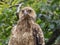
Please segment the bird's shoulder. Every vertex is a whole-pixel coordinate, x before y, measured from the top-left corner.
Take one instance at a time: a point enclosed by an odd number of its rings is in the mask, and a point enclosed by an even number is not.
[[[32,25],[36,28],[41,28],[39,24],[35,23]]]
[[[41,31],[42,30],[39,24],[35,23],[33,25],[33,29],[37,31]]]
[[[14,25],[11,30],[11,33],[15,33],[16,31],[17,25]]]

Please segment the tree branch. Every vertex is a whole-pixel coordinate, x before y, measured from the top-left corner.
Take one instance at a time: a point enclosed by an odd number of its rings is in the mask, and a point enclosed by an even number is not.
[[[19,19],[19,15],[18,17],[20,9],[23,3],[19,3],[21,4],[17,4],[9,7],[9,8],[16,7],[17,7],[17,9],[16,14],[18,19]]]

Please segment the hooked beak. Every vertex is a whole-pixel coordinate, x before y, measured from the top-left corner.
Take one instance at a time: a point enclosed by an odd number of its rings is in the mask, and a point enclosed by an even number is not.
[[[28,13],[25,9],[24,11],[24,15],[28,15]]]

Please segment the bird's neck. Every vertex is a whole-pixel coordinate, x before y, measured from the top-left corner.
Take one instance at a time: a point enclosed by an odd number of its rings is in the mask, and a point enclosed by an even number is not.
[[[25,25],[28,26],[33,24],[35,22],[32,20],[19,20],[18,23],[18,25],[23,25],[21,26]]]
[[[31,28],[32,30],[32,24],[33,26],[34,22],[33,20],[24,20],[22,21],[18,21],[17,25],[18,27],[16,28],[22,29],[24,31],[28,31],[29,32]]]
[[[32,20],[24,20],[20,21],[17,23],[19,27],[20,26],[22,28],[31,28],[34,23],[34,21]]]

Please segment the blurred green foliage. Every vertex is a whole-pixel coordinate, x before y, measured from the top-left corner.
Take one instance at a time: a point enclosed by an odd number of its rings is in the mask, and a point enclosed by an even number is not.
[[[23,7],[28,6],[32,7],[36,12],[37,14],[37,18],[36,23],[38,23],[41,27],[44,33],[45,39],[47,41],[51,35],[53,33],[51,32],[55,30],[53,29],[60,28],[60,0],[0,0],[0,45],[7,45],[9,38],[11,30],[11,28],[12,28],[15,23],[16,25],[17,20],[18,20],[16,16],[16,7],[9,8],[9,7],[19,3],[22,2],[24,3]]]

